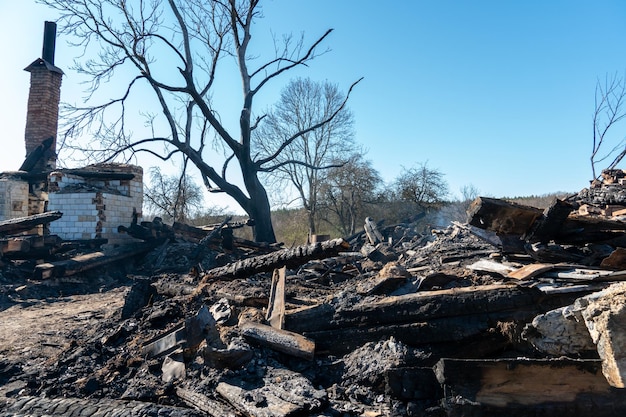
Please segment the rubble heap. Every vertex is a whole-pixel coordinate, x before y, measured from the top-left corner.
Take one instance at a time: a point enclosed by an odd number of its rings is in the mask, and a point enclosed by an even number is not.
[[[348,239],[335,239],[297,247],[258,244],[235,237],[232,230],[250,224],[228,221],[202,229],[183,224],[165,225],[158,219],[119,228],[144,242],[110,252],[99,250],[100,242],[63,242],[48,236],[41,243],[14,236],[4,236],[1,304],[0,392],[4,415],[291,416],[435,416],[622,415],[626,409],[625,382],[626,258],[621,199],[600,200],[623,185],[607,172],[606,182],[566,200],[556,200],[544,210],[489,198],[476,198],[468,212],[468,220],[425,235],[409,223],[384,227],[368,218],[363,232]],[[17,229],[0,224],[0,233],[9,234]],[[54,222],[54,217],[13,221]]]

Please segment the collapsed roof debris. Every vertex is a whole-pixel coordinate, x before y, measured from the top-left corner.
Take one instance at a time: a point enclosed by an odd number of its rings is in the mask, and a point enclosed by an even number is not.
[[[369,218],[365,232],[348,239],[329,240],[292,248],[257,244],[235,237],[231,231],[248,223],[228,221],[205,228],[132,220],[118,229],[143,241],[104,251],[101,240],[68,241],[48,236],[40,242],[30,236],[10,235],[14,229],[0,222],[3,246],[0,304],[0,393],[5,415],[67,415],[91,410],[94,415],[329,416],[586,415],[621,415],[626,410],[624,322],[626,299],[624,241],[626,202],[610,197],[623,192],[619,179],[606,173],[605,181],[566,200],[557,200],[545,210],[479,197],[469,209],[467,224],[456,223],[425,236],[410,223],[384,227]],[[11,220],[31,226],[40,217]]]

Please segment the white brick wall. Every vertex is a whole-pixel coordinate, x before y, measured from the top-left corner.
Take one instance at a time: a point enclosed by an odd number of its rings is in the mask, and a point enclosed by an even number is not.
[[[133,208],[140,208],[140,202],[135,198],[114,194],[90,192],[74,193],[59,193],[50,193],[48,207],[50,211],[59,211],[63,213],[62,218],[50,223],[50,234],[56,234],[66,240],[106,238],[109,244],[127,243],[136,240],[127,235],[118,233],[117,229],[119,225],[129,226],[132,220]]]
[[[91,180],[64,172],[55,172],[50,175],[51,191],[49,195],[48,210],[52,211],[57,210],[63,212],[63,218],[50,223],[50,233],[55,234],[66,240],[104,238],[108,239],[109,244],[127,243],[136,240],[127,235],[118,233],[117,229],[119,225],[129,226],[132,220],[133,210],[141,213],[143,201],[143,179],[141,167],[123,166],[120,170],[134,173],[136,177],[132,180]]]

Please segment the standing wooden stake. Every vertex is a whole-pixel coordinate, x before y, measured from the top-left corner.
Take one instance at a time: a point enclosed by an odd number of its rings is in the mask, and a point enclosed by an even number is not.
[[[286,266],[279,269],[275,269],[272,278],[272,282],[266,318],[267,322],[273,327],[279,329],[284,329],[285,305],[285,292]]]

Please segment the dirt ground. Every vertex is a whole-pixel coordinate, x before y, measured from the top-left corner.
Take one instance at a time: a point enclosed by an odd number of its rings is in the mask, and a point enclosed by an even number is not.
[[[60,354],[76,347],[76,341],[88,339],[102,331],[102,325],[119,313],[124,303],[124,297],[128,290],[127,286],[118,286],[111,288],[89,288],[82,285],[67,283],[53,283],[35,284],[28,282],[12,281],[4,277],[3,293],[0,299],[0,371],[8,378],[10,374],[17,372],[24,374],[34,374],[57,361]],[[8,395],[17,395],[26,383],[22,380],[15,383],[0,384],[0,402]]]

